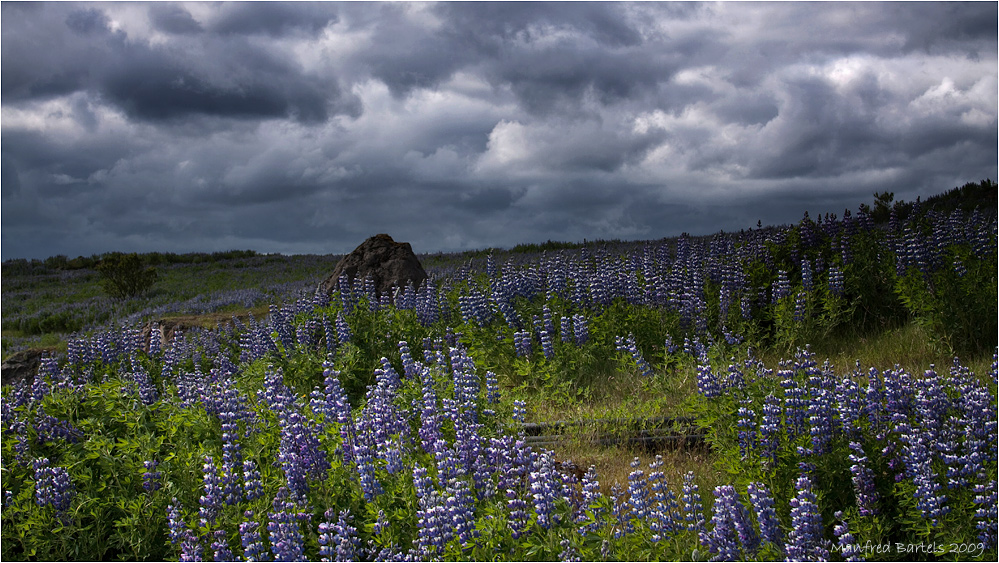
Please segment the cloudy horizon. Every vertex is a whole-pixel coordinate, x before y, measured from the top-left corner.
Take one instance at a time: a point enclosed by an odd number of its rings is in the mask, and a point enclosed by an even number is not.
[[[796,222],[802,215],[853,210],[883,190],[909,201],[997,175],[999,79],[996,2],[888,3],[246,3],[3,3],[2,7],[2,84],[0,104],[2,260],[125,252],[207,252],[241,249],[288,254],[344,254],[375,233],[385,232],[421,253],[499,247],[549,240],[649,239]]]

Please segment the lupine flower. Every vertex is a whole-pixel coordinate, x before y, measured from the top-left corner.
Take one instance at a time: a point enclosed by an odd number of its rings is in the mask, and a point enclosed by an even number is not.
[[[514,333],[514,342],[516,354],[519,357],[524,357],[528,358],[532,355],[531,336],[529,331],[519,331]]]
[[[773,295],[773,303],[776,303],[790,294],[790,283],[787,274],[784,270],[778,270],[778,279],[774,282],[772,291]]]
[[[748,493],[752,505],[755,510],[760,529],[761,540],[769,543],[783,551],[783,536],[774,506],[774,500],[764,483],[749,483],[748,488]]]
[[[578,551],[573,547],[569,539],[567,538],[561,540],[560,545],[562,547],[562,551],[559,556],[559,561],[568,562],[574,562],[581,561]]]
[[[240,523],[239,530],[241,541],[243,548],[243,556],[246,561],[270,561],[270,555],[265,547],[258,529],[259,524],[253,520],[253,511],[244,511],[244,522]]]
[[[167,509],[168,521],[168,532],[171,542],[176,545],[184,540],[187,529],[187,525],[184,521],[180,512],[179,504],[176,498],[173,498]]]
[[[269,513],[269,521],[267,525],[271,547],[275,561],[304,561],[304,538],[299,527],[299,520],[308,518],[309,513],[295,513],[296,505],[289,500],[290,492],[286,487],[281,487],[278,492],[273,502],[273,512]]]
[[[538,525],[546,529],[550,528],[557,518],[554,512],[555,502],[561,495],[552,464],[551,456],[547,453],[542,453],[539,458],[536,470],[532,471],[529,476],[531,494],[533,498]]]
[[[224,530],[216,530],[213,534],[214,539],[211,545],[214,557],[214,561],[223,562],[230,561],[234,561],[235,559],[226,539]]]
[[[591,531],[596,531],[599,527],[599,521],[604,510],[600,502],[602,495],[595,467],[591,465],[583,476],[582,483],[582,499],[580,509],[576,516],[576,523],[581,525],[578,532],[583,535]],[[592,511],[593,515],[593,522],[587,525],[583,525],[586,521],[588,517],[586,511]]]
[[[417,463],[414,467],[413,474],[413,481],[418,500],[417,521],[419,532],[414,546],[420,558],[427,559],[439,556],[443,551],[445,546],[452,536],[451,521],[435,487],[425,468]]]
[[[52,506],[59,513],[67,512],[75,492],[68,471],[62,467],[50,467],[48,458],[40,458],[34,462],[34,475],[36,502],[39,507]]]
[[[541,342],[543,354],[547,359],[551,359],[554,355],[554,347],[551,334],[546,330],[542,330],[539,334]]]
[[[684,477],[682,488],[683,513],[686,529],[698,533],[699,537],[706,533],[704,513],[702,502],[698,486],[694,480],[695,476],[693,472],[689,471]]]
[[[710,363],[706,355],[700,357],[697,369],[697,381],[698,391],[706,398],[713,398],[721,395],[722,390],[717,378],[712,371]]]
[[[866,465],[868,460],[860,443],[856,442],[849,442],[850,451],[849,458],[853,463],[850,469],[857,500],[857,504],[860,515],[867,516],[878,513],[878,497],[876,489],[874,473]]]
[[[997,543],[997,520],[999,520],[999,511],[997,511],[997,489],[995,480],[991,480],[988,484],[977,484],[974,489],[975,496],[973,502],[977,505],[976,514],[976,526],[979,531],[978,539],[984,543],[987,549],[996,549]]]
[[[834,526],[834,533],[837,538],[838,544],[840,548],[842,558],[846,561],[864,561],[865,559],[861,554],[860,550],[855,542],[852,534],[850,533],[848,524],[843,518],[843,512],[837,511],[834,516],[840,522]]]
[[[357,559],[357,551],[360,541],[356,536],[357,529],[347,523],[351,513],[347,510],[340,511],[337,523],[331,528],[334,533],[333,542],[336,546],[336,561],[353,561]],[[332,515],[332,509],[326,512],[328,520]]]
[[[730,485],[715,487],[714,494],[716,498],[711,519],[712,531],[702,535],[701,541],[714,556],[712,561],[733,561],[742,559],[739,543],[739,534],[736,527],[735,521],[738,510],[733,504],[738,504],[734,488]]]
[[[475,527],[474,507],[475,499],[466,481],[459,479],[451,479],[444,492],[445,500],[445,507],[449,516],[456,536],[463,547],[469,546],[474,538],[478,537],[478,533]]]
[[[641,375],[647,377],[652,377],[652,370],[638,349],[633,335],[629,334],[627,338],[616,337],[616,342],[617,350],[629,353],[635,362]]]
[[[790,502],[791,510],[791,528],[786,546],[786,555],[789,560],[798,561],[820,561],[827,560],[829,556],[823,536],[823,523],[812,488],[811,480],[803,474],[797,481],[796,486],[798,493]]]
[[[830,294],[839,297],[844,295],[844,281],[842,272],[838,266],[833,265],[829,268],[828,275],[828,285]]]
[[[350,342],[352,335],[351,330],[342,312],[338,312],[335,323],[337,332],[337,337],[340,343],[345,343]]]
[[[586,317],[581,314],[576,314],[572,316],[573,322],[573,329],[575,341],[577,345],[581,346],[586,343],[589,339],[588,322]]]
[[[673,492],[669,490],[665,475],[661,470],[664,462],[661,455],[657,455],[655,459],[649,466],[650,472],[648,478],[648,482],[651,490],[649,522],[654,535],[652,541],[659,541],[665,538],[664,534],[678,528],[674,520],[674,513],[677,509],[677,504]]]
[[[155,470],[158,465],[158,461],[144,461],[144,466],[146,470],[142,475],[143,481],[143,487],[146,491],[151,492],[158,490],[162,484],[158,482],[162,477],[162,472]]]
[[[529,519],[527,511],[527,502],[523,499],[519,497],[515,491],[511,489],[507,489],[505,494],[507,498],[507,507],[509,512],[507,521],[511,531],[513,539],[518,539],[525,533]]]
[[[628,477],[629,484],[628,489],[628,502],[631,507],[631,512],[637,520],[644,521],[648,520],[649,510],[649,505],[648,494],[644,472],[638,468],[640,464],[639,458],[635,457],[631,463],[632,471]]]

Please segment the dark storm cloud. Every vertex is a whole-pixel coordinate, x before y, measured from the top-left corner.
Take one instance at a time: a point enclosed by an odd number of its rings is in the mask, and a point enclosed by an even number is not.
[[[854,209],[880,190],[907,199],[939,193],[963,182],[997,176],[997,5],[993,3],[422,3],[2,3],[2,234],[4,258],[128,250],[180,252],[242,248],[279,252],[346,252],[375,232],[387,232],[423,251],[489,247],[552,239],[650,238],[797,221],[801,214]]]
[[[287,3],[275,2],[246,3],[224,3],[220,9],[221,13],[212,26],[212,30],[220,34],[233,35],[245,35],[264,34],[274,37],[280,37],[300,33],[314,35],[338,19],[335,6],[324,2]]]
[[[172,34],[194,34],[204,31],[202,27],[193,17],[188,11],[181,6],[169,3],[155,3],[150,6],[149,11],[150,21],[155,27],[161,31]]]

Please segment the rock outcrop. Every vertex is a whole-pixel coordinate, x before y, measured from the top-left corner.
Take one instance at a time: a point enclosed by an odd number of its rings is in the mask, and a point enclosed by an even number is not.
[[[43,355],[47,353],[51,354],[53,350],[46,348],[30,348],[16,352],[6,359],[0,366],[0,379],[2,379],[2,385],[13,385],[21,381],[26,381],[31,384],[38,372]]]
[[[427,275],[408,242],[395,242],[388,234],[378,234],[366,240],[338,263],[332,274],[322,282],[319,288],[328,295],[337,290],[339,277],[346,275],[352,284],[355,279],[364,280],[370,276],[373,280],[377,295],[391,294],[391,287],[405,288],[411,281],[416,289],[427,279]]]

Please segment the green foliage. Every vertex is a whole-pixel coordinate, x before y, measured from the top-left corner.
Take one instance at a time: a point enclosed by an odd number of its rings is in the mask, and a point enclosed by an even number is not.
[[[104,256],[97,266],[97,270],[101,276],[102,286],[109,295],[120,298],[127,298],[134,297],[148,290],[157,281],[157,274],[155,268],[145,266],[137,254],[112,253]]]

